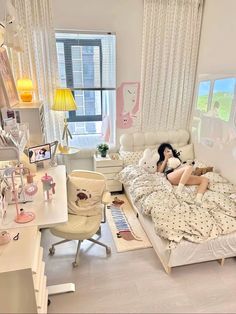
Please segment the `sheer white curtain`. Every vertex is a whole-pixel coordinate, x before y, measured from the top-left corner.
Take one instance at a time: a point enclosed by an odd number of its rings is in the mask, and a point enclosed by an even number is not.
[[[27,77],[32,79],[35,87],[35,92],[36,99],[43,101],[44,109],[46,133],[47,141],[52,141],[56,139],[60,139],[63,126],[63,115],[59,113],[51,111],[50,109],[52,105],[54,91],[58,84],[58,72],[55,33],[52,19],[51,4],[51,0],[11,0],[14,6],[18,15],[18,19],[22,29],[23,52],[17,52],[13,50],[10,50],[10,56],[14,73],[16,79],[23,77]]]
[[[142,102],[141,127],[142,131],[154,131],[162,129],[169,129],[188,128],[191,111],[193,93],[199,43],[203,5],[203,0],[144,0],[143,42],[142,53],[141,84],[141,98]]]

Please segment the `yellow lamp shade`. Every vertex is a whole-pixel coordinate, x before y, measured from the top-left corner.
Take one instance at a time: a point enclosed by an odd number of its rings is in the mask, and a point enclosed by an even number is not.
[[[52,110],[59,111],[73,111],[77,109],[77,106],[73,96],[71,90],[67,88],[59,88],[61,89],[56,89],[54,96],[54,102],[52,108]]]
[[[20,97],[23,102],[31,102],[32,100],[33,94],[32,96],[33,86],[32,80],[28,79],[24,78],[26,79],[19,79],[17,82],[17,89],[20,93]]]
[[[17,89],[20,91],[33,91],[33,85],[32,80],[28,79],[19,79],[17,82]]]

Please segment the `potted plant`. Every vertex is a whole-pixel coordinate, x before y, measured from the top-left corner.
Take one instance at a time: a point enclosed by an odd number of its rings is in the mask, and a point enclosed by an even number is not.
[[[109,151],[109,147],[106,143],[102,143],[97,146],[97,150],[98,150],[101,156],[102,157],[106,157],[107,153],[108,149]]]

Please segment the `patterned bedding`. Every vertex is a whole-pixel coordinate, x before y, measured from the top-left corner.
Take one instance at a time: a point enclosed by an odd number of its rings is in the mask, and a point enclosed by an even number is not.
[[[205,193],[201,205],[196,205],[195,200],[197,186],[186,186],[181,196],[176,193],[176,187],[171,185],[169,181],[160,173],[150,174],[140,167],[136,165],[129,165],[122,170],[119,175],[119,180],[128,187],[134,203],[143,213],[152,217],[154,224],[156,233],[163,238],[170,241],[170,247],[174,247],[183,239],[197,243],[201,243],[207,240],[215,238],[221,235],[230,233],[236,230],[236,199],[231,196],[236,192],[236,187],[217,173],[211,172],[204,175],[209,179],[208,189]]]

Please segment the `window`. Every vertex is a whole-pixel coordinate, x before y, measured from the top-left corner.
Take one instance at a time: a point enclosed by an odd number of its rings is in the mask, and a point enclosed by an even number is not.
[[[213,79],[199,82],[197,98],[196,105],[197,109],[204,113],[208,116],[212,116],[220,119],[226,122],[229,121],[235,96],[236,81],[236,77],[225,77],[227,78]]]
[[[115,79],[116,75],[115,66],[115,35],[110,33],[104,34],[96,34],[57,32],[56,37],[58,62],[60,79],[61,86],[70,88],[73,92],[77,107],[77,111],[68,112],[67,119],[73,138],[70,142],[72,146],[92,148],[96,146],[99,142],[103,141],[104,133],[109,132],[110,136],[109,143],[114,145],[115,139],[115,101],[116,97],[115,88],[116,84]]]
[[[236,79],[234,78],[226,78],[224,79],[218,79],[214,81],[213,93],[212,98],[212,102],[211,109],[215,116],[224,121],[227,122],[229,121],[231,113],[235,92]]]
[[[209,97],[210,95],[211,81],[209,80],[207,81],[203,81],[199,83],[198,91],[197,104],[197,109],[198,109],[203,112],[207,112],[208,110]]]

